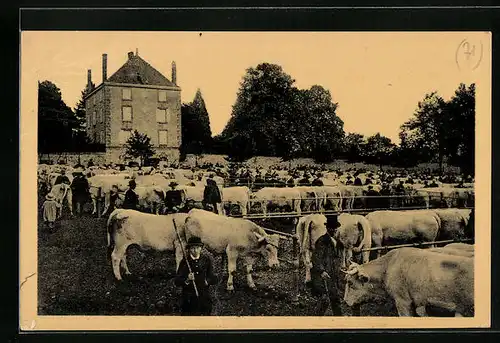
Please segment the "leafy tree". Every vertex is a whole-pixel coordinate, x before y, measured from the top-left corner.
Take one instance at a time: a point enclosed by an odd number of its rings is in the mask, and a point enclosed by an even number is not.
[[[382,165],[391,164],[391,159],[393,155],[396,145],[387,137],[380,135],[380,133],[375,134],[375,135],[368,137],[365,146],[365,158],[366,162],[378,164],[382,169]]]
[[[74,109],[74,113],[76,120],[76,124],[73,130],[73,145],[77,147],[81,147],[88,151],[90,143],[91,144],[86,132],[86,117],[85,98],[89,92],[88,87],[85,87],[81,92],[81,97]]]
[[[221,135],[223,140],[228,145],[230,154],[244,159],[255,155],[276,156],[285,150],[286,142],[286,137],[283,137],[287,120],[292,113],[290,105],[293,101],[293,86],[294,80],[276,64],[262,63],[256,67],[247,69],[240,86],[230,119]]]
[[[151,139],[146,134],[142,134],[135,130],[132,134],[128,139],[125,145],[126,153],[127,156],[135,158],[140,158],[140,166],[144,165],[144,162],[148,161],[155,153],[153,146],[151,143]]]
[[[362,154],[364,150],[365,139],[363,135],[356,133],[349,133],[344,140],[344,152],[347,159],[352,162],[357,162],[362,160]]]
[[[446,141],[446,128],[444,124],[446,120],[446,115],[445,110],[446,103],[443,98],[438,95],[436,91],[426,95],[423,100],[419,102],[413,118],[406,122],[401,126],[402,132],[402,147],[412,154],[414,158],[421,162],[428,162],[437,160],[440,164],[440,170],[442,170],[442,166],[445,155]]]
[[[66,105],[62,99],[61,90],[52,82],[47,80],[38,83],[38,150],[43,153],[70,151],[73,147],[72,141],[73,135],[73,130],[77,128],[79,124],[72,110]]]
[[[445,109],[446,117],[444,123],[443,128],[446,133],[445,150],[451,164],[455,165],[460,167],[463,173],[474,175],[475,154],[475,84],[471,84],[468,88],[465,84],[461,83],[457,89],[454,95],[446,105]]]
[[[181,115],[182,141],[181,152],[183,155],[190,153],[198,155],[210,151],[212,147],[212,136],[210,126],[209,117],[203,97],[199,88],[192,102],[188,104],[183,104],[181,108]]]
[[[248,69],[241,83],[233,109],[231,118],[217,141],[227,147],[229,155],[236,160],[242,160],[256,155],[267,156],[278,156],[288,159],[298,157],[312,157],[319,161],[329,161],[340,151],[344,135],[343,128],[343,123],[336,115],[337,104],[333,102],[329,91],[320,86],[316,85],[306,90],[300,90],[293,86],[294,81],[290,75],[286,74],[278,64],[261,63],[257,67]]]

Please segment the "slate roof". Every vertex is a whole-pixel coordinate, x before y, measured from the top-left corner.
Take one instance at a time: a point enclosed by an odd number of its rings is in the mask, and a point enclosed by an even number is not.
[[[154,68],[147,62],[139,56],[134,54],[130,54],[126,63],[115,72],[107,81],[118,83],[141,84],[163,86],[177,86]]]

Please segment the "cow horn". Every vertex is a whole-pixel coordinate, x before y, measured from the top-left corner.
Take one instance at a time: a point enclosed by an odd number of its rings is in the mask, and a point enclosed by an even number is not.
[[[259,243],[263,242],[265,239],[265,237],[256,232],[254,232],[254,233],[257,238]]]

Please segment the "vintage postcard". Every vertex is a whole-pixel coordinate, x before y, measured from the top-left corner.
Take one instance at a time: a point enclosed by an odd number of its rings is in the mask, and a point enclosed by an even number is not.
[[[491,32],[200,32],[22,31],[21,36],[21,122],[20,311],[20,328],[24,330],[362,329],[367,328],[482,328],[490,327],[491,145]]]

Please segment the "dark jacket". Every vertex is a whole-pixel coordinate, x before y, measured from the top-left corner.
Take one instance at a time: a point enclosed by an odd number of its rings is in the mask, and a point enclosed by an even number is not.
[[[73,198],[77,201],[82,201],[87,200],[89,191],[89,184],[86,178],[82,175],[78,176],[75,176],[71,185],[72,192]]]
[[[215,181],[211,179],[208,179],[204,191],[204,203],[210,204],[221,203],[221,197],[219,189]]]
[[[213,285],[217,284],[217,278],[213,271],[213,267],[212,260],[206,255],[202,253],[197,261],[193,260],[189,254],[188,258],[192,271],[195,275],[195,282],[200,296],[207,296],[208,294],[209,285]],[[175,286],[182,287],[183,295],[196,296],[194,288],[191,281],[188,280],[189,269],[185,259],[180,262],[177,274],[174,280]]]
[[[138,203],[138,195],[134,190],[130,189],[128,189],[125,194],[125,196],[123,204],[123,208],[126,209],[137,209]]]
[[[182,191],[178,190],[170,190],[166,192],[165,199],[165,203],[166,207],[170,210],[174,207],[175,207],[179,208],[182,204],[183,202]]]
[[[58,185],[59,184],[64,183],[68,185],[72,184],[71,183],[66,175],[58,175],[54,184],[54,185]]]
[[[313,252],[311,261],[313,265],[311,271],[312,291],[313,295],[320,295],[325,293],[324,282],[321,275],[325,270],[331,277],[327,282],[330,291],[336,291],[337,289],[336,279],[339,272],[336,261],[338,254],[331,237],[327,232],[323,236],[319,237],[315,244],[315,248]]]

